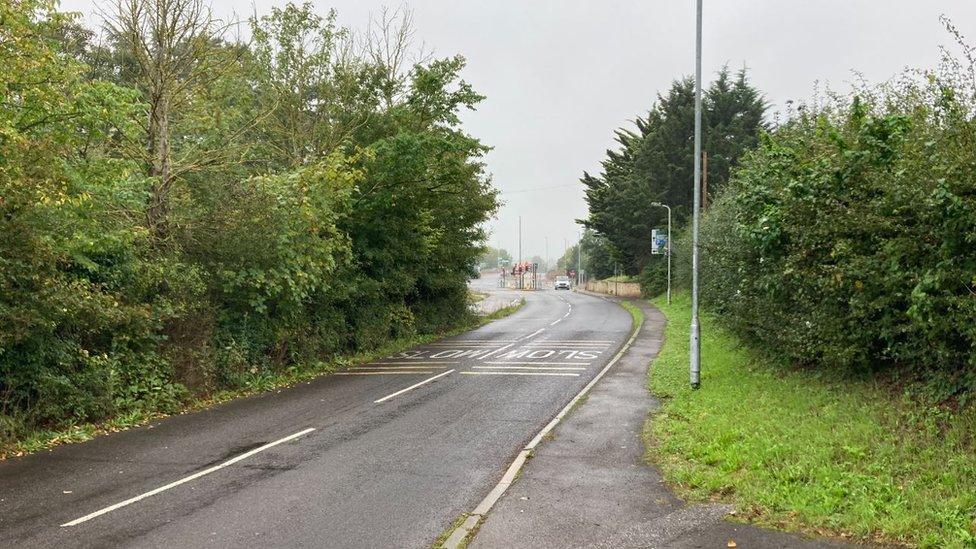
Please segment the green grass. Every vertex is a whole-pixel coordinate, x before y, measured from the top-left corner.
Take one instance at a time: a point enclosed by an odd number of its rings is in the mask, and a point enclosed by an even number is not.
[[[638,307],[629,302],[625,301],[620,301],[619,304],[631,314],[632,320],[632,330],[635,329],[642,324],[644,316],[642,310]]]
[[[688,329],[691,305],[687,294],[678,294],[670,307],[661,298],[653,301],[667,316],[666,343],[651,369],[648,382],[651,391],[665,401],[645,430],[649,460],[657,464],[682,497],[692,500],[719,500],[733,503],[740,519],[784,529],[923,547],[976,547],[976,409],[959,412],[921,403],[880,381],[856,380],[785,367],[746,347],[708,315],[702,317],[702,387],[692,392],[688,380]]]
[[[484,317],[471,317],[470,321],[443,333],[418,336],[390,341],[371,351],[336,357],[332,360],[293,365],[283,373],[251,376],[247,381],[246,386],[231,390],[224,390],[208,395],[194,396],[179,413],[186,413],[215,406],[224,402],[273,390],[278,390],[347,368],[393,354],[412,347],[458,334],[507,316],[519,310],[524,302],[520,301]],[[83,442],[100,435],[124,430],[143,425],[155,420],[166,418],[169,414],[148,410],[123,414],[98,422],[81,423],[62,429],[36,430],[18,439],[0,442],[0,460],[27,455],[59,445]]]

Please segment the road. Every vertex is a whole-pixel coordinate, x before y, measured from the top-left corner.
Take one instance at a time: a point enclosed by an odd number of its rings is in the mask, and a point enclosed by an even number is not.
[[[427,547],[460,515],[471,510],[497,482],[515,455],[606,363],[627,337],[631,318],[622,308],[601,299],[565,291],[524,292],[526,304],[517,313],[460,335],[290,388],[159,421],[147,426],[0,463],[0,547],[232,547],[301,546],[314,547]],[[473,282],[478,291],[515,293],[495,288],[493,279]]]

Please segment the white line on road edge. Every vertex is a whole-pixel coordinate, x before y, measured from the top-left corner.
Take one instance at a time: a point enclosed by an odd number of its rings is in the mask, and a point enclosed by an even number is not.
[[[228,460],[222,463],[158,488],[94,512],[90,514],[63,524],[60,527],[71,527],[139,501],[217,471],[273,447],[300,437],[315,430],[315,428],[309,428],[251,450]]]
[[[499,482],[457,529],[456,528],[442,546],[446,549],[458,549],[512,483],[533,450],[546,435],[555,428],[562,419],[592,388],[626,352],[636,338],[643,324],[643,319],[638,326],[634,327],[631,336],[605,367],[542,429],[516,457]]]
[[[447,371],[446,371],[415,384],[411,386],[374,401],[374,403],[381,403],[392,398],[424,385],[449,374],[456,370],[452,369]]]

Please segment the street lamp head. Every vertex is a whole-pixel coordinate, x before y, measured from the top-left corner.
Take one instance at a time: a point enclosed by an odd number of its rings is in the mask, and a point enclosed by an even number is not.
[[[661,207],[664,205],[659,202],[652,202],[651,205],[657,207]]]

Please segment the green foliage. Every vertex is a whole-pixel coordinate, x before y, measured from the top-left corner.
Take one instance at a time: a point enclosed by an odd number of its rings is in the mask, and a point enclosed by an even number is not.
[[[679,292],[669,307],[661,297],[654,302],[668,316],[664,346],[650,367],[648,384],[653,393],[664,398],[660,411],[647,423],[648,457],[661,467],[666,478],[688,499],[734,503],[738,518],[780,528],[818,533],[846,534],[848,539],[926,547],[971,547],[976,539],[976,493],[967,488],[976,484],[976,456],[973,452],[976,408],[958,412],[926,404],[871,380],[857,380],[832,372],[790,368],[747,346],[723,326],[725,318],[710,314],[702,315],[702,385],[693,391],[688,384],[688,329],[690,318],[690,296]]]
[[[666,95],[661,96],[646,117],[637,117],[634,129],[619,129],[616,133],[619,150],[608,150],[599,176],[584,174],[582,179],[589,208],[589,217],[582,223],[607,239],[612,247],[612,259],[621,263],[626,274],[637,275],[652,263],[664,262],[665,256],[651,255],[651,230],[668,226],[665,208],[650,206],[654,201],[672,206],[675,226],[679,226],[692,211],[694,100],[693,79],[685,78],[674,82]],[[724,68],[703,95],[703,149],[708,155],[708,191],[712,196],[726,184],[730,171],[744,152],[756,145],[761,128],[766,106],[759,92],[749,84],[744,69],[734,78]],[[659,271],[659,267],[652,267],[650,273]]]
[[[574,245],[568,248],[561,258],[557,260],[556,269],[562,272],[570,270],[577,270],[580,262],[584,276],[588,279],[603,279],[613,276],[617,271],[618,265],[616,251],[606,238],[589,229],[585,229],[582,238],[582,257],[578,257],[579,251],[578,245]]]
[[[907,368],[928,380],[940,400],[976,389],[976,220],[976,127],[972,95],[948,74],[931,74],[926,78],[871,90],[819,110],[807,110],[763,138],[760,148],[745,157],[725,194],[703,221],[703,299],[738,331],[794,363],[870,371],[885,368]]]
[[[332,15],[318,17],[309,6],[289,4],[251,22],[253,45],[230,43],[215,35],[192,47],[206,49],[213,74],[194,73],[192,82],[173,81],[186,87],[168,130],[172,146],[167,152],[147,147],[148,85],[121,36],[111,34],[106,45],[92,45],[91,33],[45,0],[0,4],[0,331],[0,442],[72,424],[174,411],[201,394],[268,387],[303,364],[321,364],[349,354],[383,348],[387,341],[424,336],[470,322],[465,287],[482,252],[483,225],[498,205],[480,159],[487,149],[461,129],[458,113],[482,100],[459,76],[465,60],[455,57],[403,67],[409,45],[398,41],[395,60],[358,49]],[[165,188],[158,185],[147,150],[170,155],[173,171]],[[166,231],[149,230],[150,190],[161,195]]]
[[[486,246],[479,260],[478,269],[493,269],[497,268],[501,265],[511,266],[514,262],[510,253],[505,249]]]

